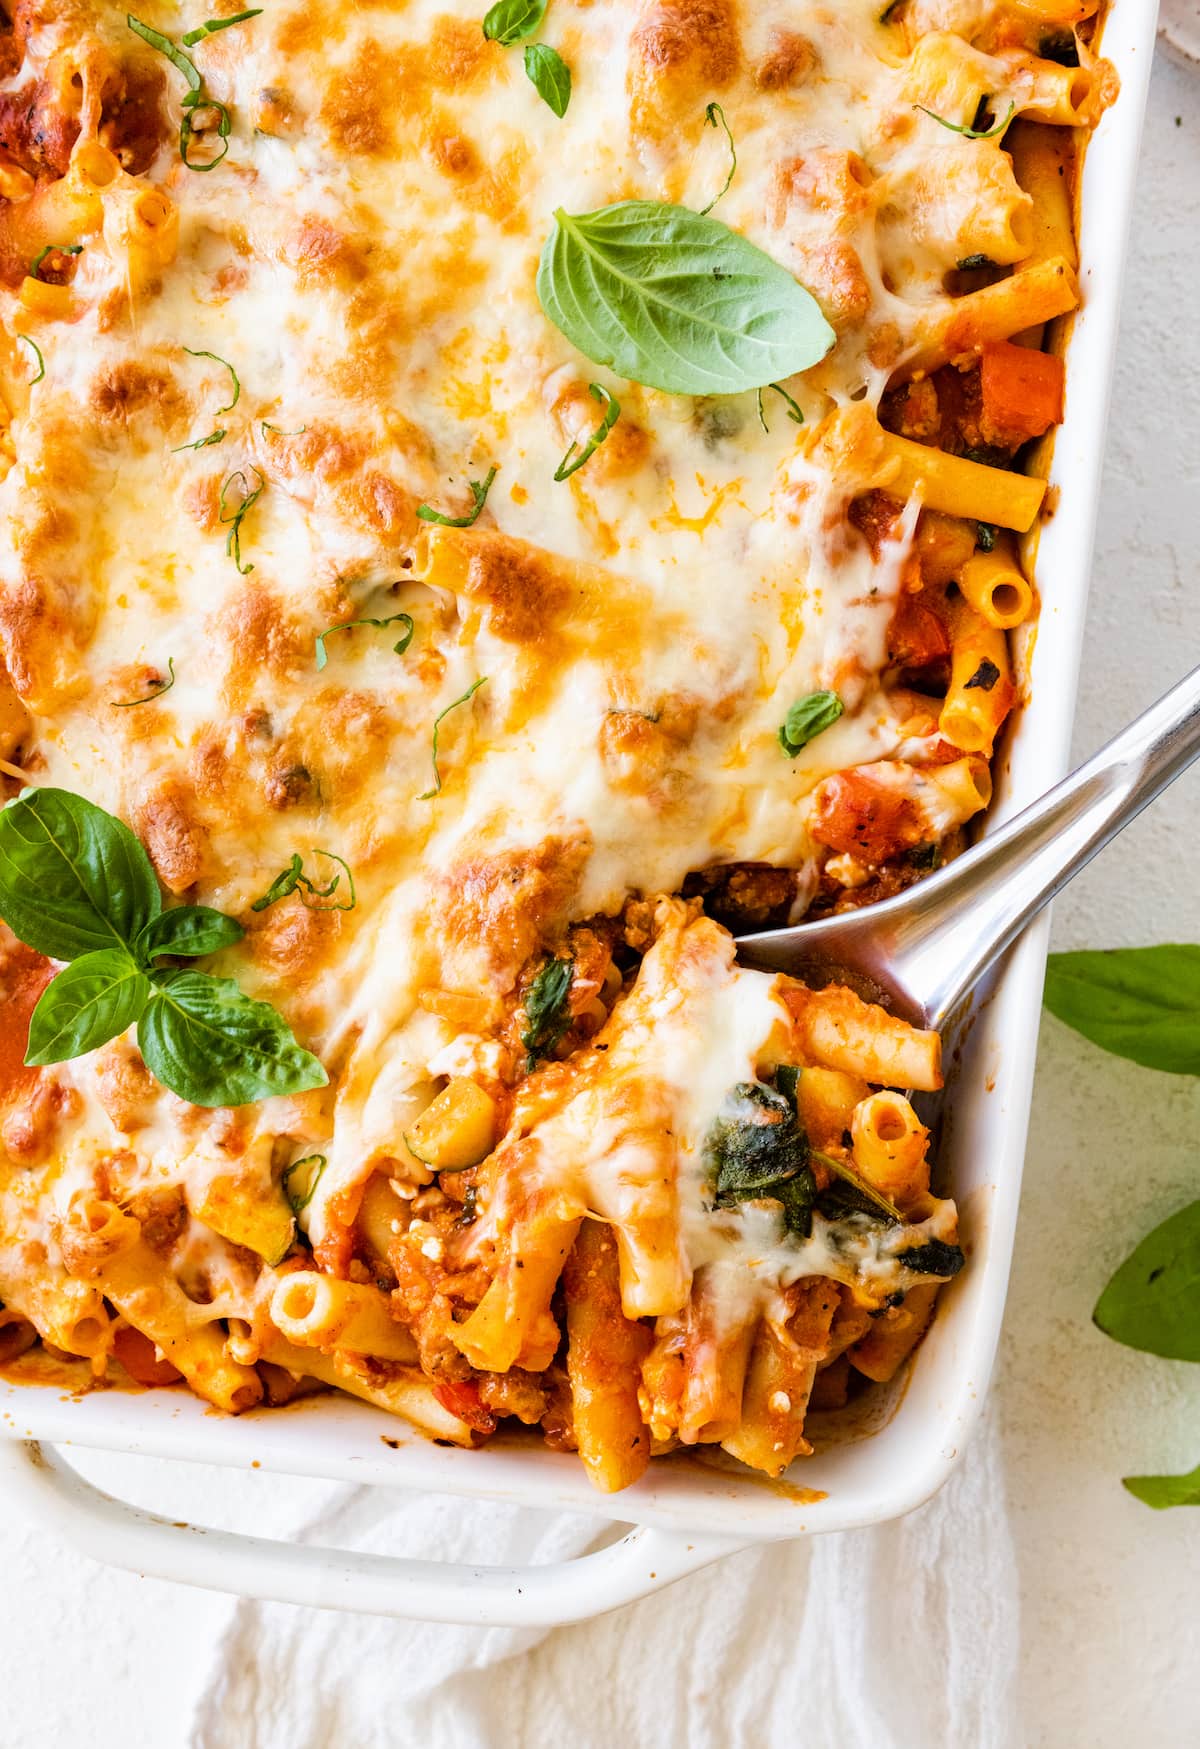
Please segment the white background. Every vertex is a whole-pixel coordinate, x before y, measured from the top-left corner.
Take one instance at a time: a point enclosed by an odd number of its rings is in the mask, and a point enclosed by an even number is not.
[[[1200,1511],[1149,1512],[1120,1489],[1122,1473],[1192,1468],[1200,1459],[1200,1369],[1140,1356],[1111,1344],[1090,1326],[1090,1307],[1112,1268],[1152,1224],[1200,1193],[1200,1083],[1156,1074],[1103,1056],[1048,1018],[1044,1021],[1021,1225],[994,1400],[1020,1584],[1020,1675],[1013,1741],[1059,1749],[1148,1749],[1200,1742]],[[1081,758],[1197,661],[1200,641],[1200,80],[1161,60],[1155,71],[1135,222],[1075,748]],[[0,1503],[0,1643],[5,1648],[0,1749],[86,1744],[92,1749],[183,1749],[214,1636],[229,1614],[225,1600],[100,1569],[5,1515]],[[1200,939],[1200,771],[1186,778],[1073,885],[1055,910],[1055,944],[1061,948]],[[89,1472],[118,1491],[200,1519],[268,1530],[304,1486],[268,1478],[107,1457],[89,1462]],[[584,1628],[536,1654],[547,1674],[569,1652],[582,1668],[605,1645]],[[805,1719],[805,1744],[839,1749],[837,1719]],[[579,1719],[577,1744],[611,1741],[610,1721]],[[259,1741],[247,1718],[229,1719],[228,1749]],[[624,1711],[622,1736],[636,1744],[636,1715]],[[520,1734],[536,1741],[536,1706]],[[720,1742],[720,1696],[711,1709]]]

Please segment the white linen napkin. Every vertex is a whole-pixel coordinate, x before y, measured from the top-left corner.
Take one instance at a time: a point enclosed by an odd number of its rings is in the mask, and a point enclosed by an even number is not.
[[[979,1433],[941,1495],[907,1519],[867,1531],[841,1533],[745,1551],[658,1594],[593,1622],[559,1630],[459,1628],[248,1602],[233,1605],[190,1729],[190,1749],[481,1749],[566,1742],[576,1749],[615,1744],[722,1749],[1006,1749],[1018,1742],[1015,1697],[1019,1611],[1016,1566],[1004,1505],[998,1437],[989,1421]],[[449,1560],[523,1563],[563,1559],[587,1551],[609,1532],[604,1522],[434,1496],[405,1497],[383,1489],[331,1487],[322,1505],[294,1530],[295,1541]]]

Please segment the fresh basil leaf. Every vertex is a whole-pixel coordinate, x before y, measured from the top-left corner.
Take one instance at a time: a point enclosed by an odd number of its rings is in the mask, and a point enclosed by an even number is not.
[[[483,509],[499,468],[493,464],[483,482],[468,480],[473,499],[473,508],[463,517],[452,517],[438,511],[423,503],[417,506],[416,515],[420,520],[453,528],[468,528],[474,525]]]
[[[560,120],[565,114],[571,97],[572,77],[570,69],[556,50],[548,45],[539,43],[525,46],[524,63],[526,75],[550,109]]]
[[[215,953],[237,944],[244,936],[244,929],[234,918],[207,906],[185,905],[164,911],[143,930],[134,945],[134,952],[146,964],[158,956],[167,954],[185,957],[200,957]]]
[[[778,738],[783,751],[790,757],[796,757],[810,742],[840,719],[844,712],[844,707],[838,695],[830,691],[817,691],[791,705],[784,723],[778,732]]]
[[[574,960],[567,958],[556,958],[547,961],[537,974],[526,992],[523,1005],[527,1022],[519,1037],[527,1052],[526,1071],[532,1072],[539,1058],[545,1058],[553,1052],[570,1026],[569,996],[574,974]]]
[[[439,763],[439,732],[441,723],[448,715],[471,699],[477,690],[486,683],[488,676],[483,676],[476,680],[460,697],[453,701],[439,713],[434,722],[432,736],[432,763],[435,781],[433,787],[416,798],[422,800],[431,799],[440,793],[442,785]]]
[[[483,21],[483,35],[503,46],[510,46],[533,34],[540,28],[547,10],[548,0],[498,0],[487,13]]]
[[[737,167],[737,156],[733,137],[721,105],[716,102],[709,102],[705,112],[705,124],[723,128],[728,142],[731,162],[724,184],[713,200],[700,210],[700,216],[706,216],[723,197],[732,183]]]
[[[26,334],[17,331],[15,337],[23,341],[32,351],[37,361],[38,367],[37,374],[28,380],[28,386],[33,386],[42,380],[45,375],[45,363],[43,355],[37,344]]]
[[[121,821],[76,794],[47,787],[27,793],[0,810],[0,916],[23,942],[51,958],[70,961],[90,952],[129,944],[162,909],[161,895],[149,858],[137,838]]]
[[[914,106],[943,127],[969,140],[992,139],[1004,132],[1015,114],[1015,102],[1010,102],[1009,110],[1002,120],[989,127],[974,124],[987,121],[987,107],[989,100],[986,94],[981,100],[973,123],[969,125],[955,124],[923,105]]]
[[[326,1085],[329,1077],[318,1059],[298,1044],[287,1024],[271,1005],[245,996],[234,981],[194,971],[182,970],[155,976],[157,986],[138,1024],[138,1044],[151,1075],[181,1098],[202,1107],[238,1106],[273,1096],[291,1094]]]
[[[1157,1510],[1161,1510],[1179,1506],[1200,1506],[1200,1465],[1191,1472],[1180,1475],[1147,1475],[1122,1478],[1124,1487],[1145,1504]]]
[[[604,403],[605,410],[601,421],[581,448],[573,441],[553,477],[556,483],[561,483],[582,468],[608,436],[620,415],[620,405],[616,398],[601,384],[594,382],[589,384],[589,391],[595,399]]]
[[[1103,1049],[1146,1066],[1177,1074],[1200,1075],[1200,945],[1175,944],[1144,948],[1056,953],[1049,955],[1044,1000],[1051,1013]]]
[[[321,1154],[313,1154],[295,1161],[285,1169],[282,1175],[282,1186],[284,1194],[293,1212],[297,1216],[309,1206],[321,1177],[327,1166],[327,1157]]]
[[[1116,1271],[1097,1301],[1092,1317],[1101,1330],[1124,1345],[1172,1359],[1200,1362],[1200,1200],[1185,1206],[1149,1233]]]
[[[123,1033],[139,1019],[152,992],[149,980],[125,949],[109,948],[81,955],[57,974],[44,990],[32,1014],[25,1063],[39,1066],[68,1060],[98,1048]]]
[[[826,355],[837,339],[811,295],[779,263],[719,221],[673,204],[632,200],[575,216],[557,208],[555,226],[542,251],[536,287],[544,313],[585,356],[629,379],[671,393],[697,395],[730,394],[761,387],[811,367]]]
[[[393,652],[399,656],[406,651],[413,638],[415,625],[411,615],[402,612],[385,618],[358,618],[332,625],[317,635],[315,640],[316,666],[319,672],[327,666],[328,656],[325,640],[333,633],[361,626],[368,626],[381,629],[403,622],[405,630],[398,641],[393,645]]]

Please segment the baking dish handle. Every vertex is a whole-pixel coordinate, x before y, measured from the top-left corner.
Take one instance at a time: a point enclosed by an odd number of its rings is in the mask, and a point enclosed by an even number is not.
[[[600,1550],[567,1561],[528,1567],[475,1566],[335,1550],[307,1544],[291,1544],[170,1520],[113,1497],[88,1481],[52,1446],[0,1437],[0,1498],[23,1507],[94,1560],[141,1574],[257,1599],[436,1622],[494,1626],[554,1626],[585,1620],[641,1598],[747,1545],[747,1539],[700,1537],[641,1526]]]

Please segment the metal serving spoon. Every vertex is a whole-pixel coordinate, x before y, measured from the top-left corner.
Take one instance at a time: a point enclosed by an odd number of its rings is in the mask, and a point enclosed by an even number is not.
[[[889,900],[811,923],[741,936],[737,957],[749,966],[792,974],[815,986],[842,980],[916,1025],[944,1029],[994,962],[1053,897],[1200,754],[1200,666],[1081,767],[1016,817],[938,872]]]

